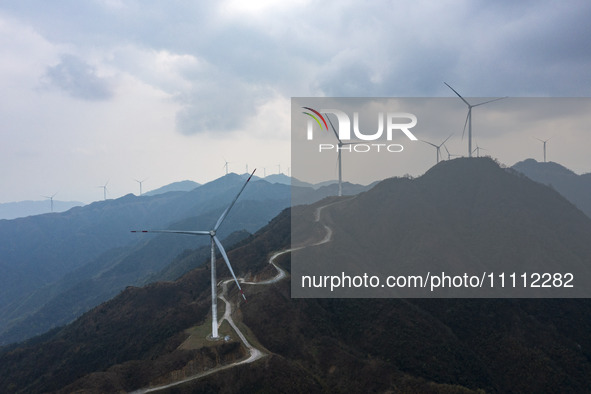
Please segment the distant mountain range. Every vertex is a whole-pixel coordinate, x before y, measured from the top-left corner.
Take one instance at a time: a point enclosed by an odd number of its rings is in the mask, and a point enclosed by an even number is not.
[[[10,220],[0,221],[0,337],[0,344],[21,340],[67,322],[94,306],[110,298],[127,285],[140,284],[162,270],[183,250],[197,248],[208,243],[203,237],[145,236],[129,233],[133,229],[167,228],[174,225],[181,229],[191,229],[212,226],[244,182],[237,174],[230,174],[188,192],[169,192],[152,196],[127,195],[118,199],[97,202],[62,213],[40,215]],[[249,185],[219,233],[221,240],[239,229],[254,232],[290,204],[290,187],[257,180]]]
[[[97,202],[59,214],[46,214],[0,222],[0,308],[0,345],[23,340],[69,322],[91,308],[107,300],[129,285],[143,285],[151,281],[175,279],[208,260],[209,254],[203,251],[199,258],[182,259],[183,251],[198,249],[209,242],[203,237],[176,236],[163,234],[158,236],[131,234],[129,230],[157,228],[196,229],[213,225],[244,181],[244,175],[230,174],[212,182],[192,188],[195,184],[188,181],[159,189],[160,193],[151,196],[147,193],[140,197],[131,194],[117,199]],[[219,233],[220,239],[229,238],[226,242],[231,246],[266,224],[291,202],[291,187],[284,183],[271,183],[254,177]],[[332,194],[336,194],[336,186],[317,189],[299,187],[295,193],[307,201],[313,202]],[[358,192],[366,188],[348,184],[344,188],[346,193]],[[190,188],[190,191],[172,191],[180,186]],[[287,177],[279,175],[271,180],[284,181]]]
[[[175,182],[145,193],[143,193],[143,196],[152,196],[169,192],[185,191],[186,192],[191,191],[200,186],[201,184],[188,180],[183,181]]]
[[[25,201],[4,203],[0,203],[0,220],[4,219],[9,220],[17,218],[43,214],[51,212],[51,205],[49,200],[42,201]],[[53,212],[55,213],[64,212],[74,207],[86,205],[84,203],[75,201],[65,201],[53,200]]]
[[[535,181],[552,187],[580,209],[589,217],[591,217],[591,173],[579,175],[557,163],[553,162],[538,162],[533,159],[528,159],[517,163],[511,167]]]
[[[209,309],[209,270],[204,266],[193,269],[175,282],[157,282],[141,288],[129,287],[111,300],[96,307],[72,323],[21,344],[0,349],[0,392],[127,392],[151,385],[168,383],[225,364],[228,368],[161,392],[284,392],[288,393],[377,392],[454,393],[510,392],[590,392],[591,388],[591,303],[589,299],[291,299],[289,279],[266,285],[244,285],[249,303],[240,303],[233,314],[250,342],[269,355],[253,363],[229,367],[232,362],[246,357],[246,350],[232,332],[230,342],[194,342],[190,347],[180,346],[189,338],[203,338],[207,332]],[[322,223],[332,226],[335,239],[322,247],[337,248],[353,222],[356,227],[395,231],[390,239],[379,238],[381,246],[390,247],[385,241],[401,246],[398,238],[405,237],[406,245],[397,251],[405,258],[442,258],[453,255],[467,263],[479,258],[536,258],[591,259],[588,243],[591,220],[554,191],[506,169],[483,157],[442,162],[417,179],[389,179],[349,201],[325,207]],[[284,210],[254,235],[244,239],[228,253],[238,275],[253,278],[268,275],[268,257],[275,251],[291,248],[291,210]],[[308,218],[312,226],[316,208],[338,200],[333,198],[307,206],[292,207],[293,214]],[[455,253],[458,239],[469,237],[474,244]],[[288,253],[277,262],[290,272],[292,259]],[[309,246],[325,235],[326,230],[311,234]],[[179,255],[180,260],[197,258],[198,250]],[[222,263],[218,261],[219,276],[229,276]],[[374,212],[370,217],[359,217],[358,212]],[[240,296],[232,290],[231,297],[237,303]]]

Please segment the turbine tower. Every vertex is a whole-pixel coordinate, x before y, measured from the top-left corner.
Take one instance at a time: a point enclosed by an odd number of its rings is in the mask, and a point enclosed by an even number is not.
[[[545,140],[541,140],[543,139],[536,138],[537,140],[543,143],[543,152],[544,162],[546,162],[546,145],[547,143],[552,137],[549,138]]]
[[[139,183],[139,196],[143,195],[142,194],[142,183],[146,180],[148,179],[146,178],[140,181],[140,180],[133,179],[135,180],[135,181]]]
[[[463,131],[462,136],[462,140],[464,135],[466,127],[466,124],[468,124],[468,151],[469,157],[472,157],[472,151],[473,153],[472,146],[472,108],[492,102],[506,98],[508,97],[502,97],[490,100],[473,105],[469,103],[454,89],[448,84],[445,81],[444,84],[450,88],[468,107],[468,111]]]
[[[228,175],[228,166],[229,162],[224,158],[224,161],[225,163],[223,167],[225,167],[226,175]]]
[[[338,134],[335,129],[330,118],[326,113],[325,115],[328,120],[330,124],[334,134],[338,141],[338,149],[337,147],[338,155],[338,159],[337,157],[338,165],[338,196],[342,196],[342,156],[341,158],[342,147],[346,145],[352,145],[355,143],[345,143],[340,139]]]
[[[430,145],[436,148],[436,163],[439,163],[440,159],[440,149],[445,143],[453,134],[450,134],[440,145],[436,145],[430,142],[423,140],[421,140],[421,141]]]
[[[50,204],[52,214],[54,210],[53,205],[53,198],[57,193],[57,192],[55,193],[51,196],[41,196],[48,199],[50,199]]]
[[[224,248],[215,234],[223,222],[248,183],[256,170],[256,168],[246,181],[231,203],[221,215],[212,230],[206,231],[159,230],[152,230],[132,231],[130,232],[155,233],[171,233],[191,235],[206,235],[210,236],[211,246],[211,287],[212,309],[212,332],[211,337],[218,340],[217,298],[217,284],[215,258],[215,245],[222,255],[225,262],[244,300],[247,300],[235,275]]]
[[[104,196],[104,200],[106,200],[107,189],[107,185],[109,182],[108,180],[104,185],[100,186],[97,187],[102,188],[103,188]]]

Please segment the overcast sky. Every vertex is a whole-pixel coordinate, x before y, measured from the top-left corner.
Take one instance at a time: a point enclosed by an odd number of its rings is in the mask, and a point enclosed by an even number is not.
[[[135,179],[145,179],[144,191],[187,178],[203,184],[224,174],[224,159],[232,172],[244,173],[246,165],[271,174],[290,167],[290,98],[334,96],[391,97],[450,97],[454,94],[442,83],[446,81],[466,97],[591,97],[591,3],[587,1],[251,1],[206,1],[22,0],[0,3],[0,202],[34,200],[58,192],[56,199],[89,202],[103,198],[99,186],[108,182],[110,199],[139,190]],[[557,130],[548,144],[548,159],[562,164],[579,173],[591,172],[591,145],[588,130]],[[489,134],[480,141],[496,148],[492,155],[509,165],[530,156],[542,161],[541,144],[532,137],[551,137],[516,131],[510,142],[520,147],[520,157],[502,151],[502,143]],[[398,175],[423,173],[433,162],[433,151],[424,143],[424,161],[419,165],[415,159],[400,167]],[[461,106],[456,133],[449,145],[459,151],[466,143],[460,139],[464,118]],[[450,129],[428,137],[446,139]]]

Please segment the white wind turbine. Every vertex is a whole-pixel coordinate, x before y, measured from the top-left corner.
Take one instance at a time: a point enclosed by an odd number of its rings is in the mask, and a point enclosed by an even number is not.
[[[108,180],[104,185],[100,186],[97,187],[102,188],[103,188],[104,196],[104,200],[106,200],[107,189],[107,185],[109,182]]]
[[[224,157],[224,161],[225,163],[223,167],[225,167],[226,174],[227,176],[229,171],[228,168],[228,164],[231,162],[228,162]]]
[[[142,194],[142,183],[149,178],[144,178],[142,181],[134,179],[135,181],[139,183],[139,191],[140,189],[139,196],[143,195]]]
[[[445,81],[444,84],[450,88],[468,107],[468,111],[463,131],[462,136],[462,140],[464,135],[466,127],[466,124],[468,124],[468,149],[469,157],[472,157],[472,151],[473,153],[472,146],[472,108],[492,102],[506,98],[508,97],[503,97],[497,98],[476,104],[473,105],[469,103],[454,89],[448,84]]]
[[[53,198],[57,193],[57,192],[55,193],[51,196],[41,196],[48,199],[50,199],[50,204],[52,214],[54,210],[53,205]]]
[[[547,138],[549,139],[544,140],[534,137],[535,138],[539,141],[543,143],[543,152],[544,162],[546,162],[546,146],[547,142],[553,137]]]
[[[338,141],[338,159],[337,157],[338,165],[338,196],[342,196],[342,146],[356,144],[354,143],[345,143],[340,139],[338,134],[335,129],[330,118],[326,113],[325,115],[328,120],[330,124],[334,134]]]
[[[450,134],[440,145],[436,145],[430,142],[423,140],[421,140],[421,141],[430,145],[436,148],[436,163],[439,163],[440,159],[440,149],[445,143],[453,134]]]
[[[219,218],[214,227],[208,231],[195,231],[173,230],[153,230],[131,231],[135,233],[139,232],[146,233],[171,233],[191,235],[206,235],[210,236],[211,244],[211,287],[212,309],[212,332],[211,336],[214,340],[218,338],[217,300],[217,284],[215,258],[215,244],[221,253],[226,264],[235,281],[238,288],[244,300],[247,300],[235,275],[224,248],[215,234],[232,208],[240,195],[252,177],[256,169],[255,169],[249,177],[233,200]]]

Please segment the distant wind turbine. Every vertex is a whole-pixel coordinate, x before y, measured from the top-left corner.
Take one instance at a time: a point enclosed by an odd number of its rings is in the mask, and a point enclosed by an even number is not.
[[[142,183],[149,178],[146,178],[144,179],[140,181],[141,180],[136,180],[134,179],[135,181],[139,183],[139,196],[143,195],[142,194]]]
[[[450,134],[440,145],[436,145],[430,142],[423,140],[421,140],[421,141],[430,145],[436,148],[436,163],[439,163],[440,159],[440,149],[445,143],[453,134]]]
[[[334,134],[338,141],[338,149],[337,147],[338,155],[337,159],[338,163],[338,196],[342,196],[342,147],[346,145],[352,145],[356,143],[345,143],[340,139],[338,134],[329,116],[326,113],[325,115],[328,120],[330,124]]]
[[[479,157],[480,150],[484,150],[486,151],[487,149],[479,147],[477,143],[476,147],[473,152],[475,151],[477,153],[477,157]]]
[[[462,155],[452,154],[450,153],[446,145],[443,145],[446,151],[448,156],[448,160],[451,160],[452,157],[459,157]]]
[[[544,140],[534,137],[535,138],[539,141],[543,143],[543,152],[544,162],[546,162],[546,146],[547,142],[553,137],[547,138],[549,139]]]
[[[98,186],[99,188],[103,188],[104,196],[104,200],[106,200],[107,188],[107,184],[110,182],[108,181],[102,186]]]
[[[55,193],[51,196],[41,196],[48,199],[50,199],[50,204],[51,212],[53,213],[54,210],[53,205],[53,198],[57,193],[57,192]]]
[[[503,97],[497,98],[476,104],[473,105],[469,103],[454,89],[448,84],[445,81],[444,84],[450,88],[468,107],[468,111],[463,131],[462,136],[462,140],[464,135],[466,127],[466,124],[468,124],[468,151],[469,157],[472,157],[472,151],[473,153],[472,146],[472,108],[492,102],[506,98],[508,97]]]
[[[276,165],[278,166],[278,174],[281,174],[281,168],[280,164]]]
[[[224,161],[225,163],[223,167],[225,167],[225,170],[227,176],[229,171],[228,169],[228,166],[229,162],[224,158]]]
[[[266,177],[266,168],[263,168],[264,172],[264,177]]]
[[[153,230],[131,231],[135,233],[139,232],[146,233],[171,233],[191,235],[206,235],[210,236],[211,244],[211,287],[212,309],[212,332],[211,337],[215,339],[219,338],[218,333],[217,304],[217,284],[215,258],[215,245],[222,255],[225,262],[244,300],[247,300],[235,275],[225,250],[216,235],[217,231],[223,222],[248,183],[256,170],[256,168],[249,177],[233,200],[219,218],[213,229],[206,231],[194,231],[172,230]]]

